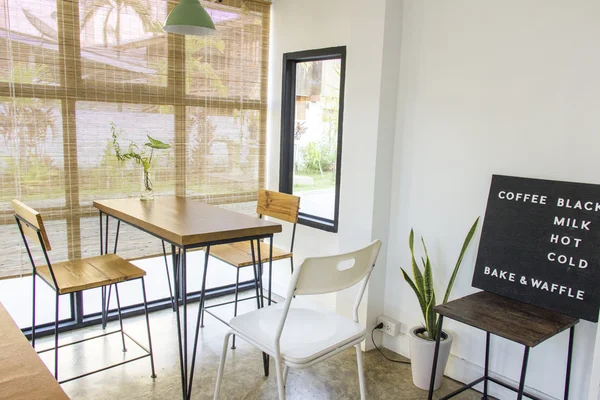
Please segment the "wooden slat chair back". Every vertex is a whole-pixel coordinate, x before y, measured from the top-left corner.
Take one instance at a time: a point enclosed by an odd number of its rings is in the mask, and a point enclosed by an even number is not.
[[[29,238],[37,243],[43,244],[47,252],[50,251],[51,247],[44,224],[41,214],[35,210],[18,200],[12,200],[13,209],[17,218],[21,220],[25,224],[20,224],[24,234]],[[42,240],[40,241],[40,236]]]
[[[289,194],[272,191],[261,189],[258,194],[257,211],[258,215],[264,215],[295,224],[297,223],[298,219],[300,201],[300,197]]]

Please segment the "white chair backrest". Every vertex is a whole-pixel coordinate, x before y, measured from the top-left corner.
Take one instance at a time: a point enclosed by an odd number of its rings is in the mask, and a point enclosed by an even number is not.
[[[287,295],[275,337],[275,346],[278,353],[280,339],[291,303],[294,295],[312,295],[336,292],[351,287],[362,281],[362,283],[356,298],[353,311],[354,321],[358,323],[358,309],[364,293],[371,273],[377,259],[382,242],[378,239],[363,248],[349,253],[331,256],[308,258],[295,270],[289,285]]]
[[[321,257],[307,258],[297,269],[297,280],[295,286],[295,295],[313,295],[330,293],[339,291],[353,286],[359,282],[369,274],[373,267],[381,245],[381,241],[376,240],[363,248],[352,252],[337,255]]]

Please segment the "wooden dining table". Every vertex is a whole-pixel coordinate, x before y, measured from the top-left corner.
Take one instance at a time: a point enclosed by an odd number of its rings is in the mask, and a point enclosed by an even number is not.
[[[241,241],[256,241],[268,238],[272,240],[274,234],[280,232],[282,228],[280,224],[200,202],[189,198],[173,196],[163,196],[147,202],[136,198],[129,198],[94,201],[92,205],[100,211],[100,241],[101,251],[108,252],[108,216],[118,220],[115,242],[115,250],[118,237],[119,227],[122,222],[137,228],[170,244],[172,261],[174,267],[175,297],[181,306],[176,308],[182,395],[183,400],[189,400],[191,396],[195,361],[200,323],[197,319],[191,360],[188,360],[187,268],[187,251],[203,247],[205,251],[204,270],[199,308],[203,308],[206,285],[206,275],[211,246]],[[256,276],[262,276],[261,256],[259,252],[256,264]],[[264,373],[268,374],[268,357],[263,353]],[[106,219],[106,226],[105,242],[103,242],[103,215]],[[262,286],[262,278],[258,277],[258,284]],[[272,253],[269,258],[272,263]]]
[[[67,396],[21,331],[0,302],[0,399],[23,400],[37,399],[44,400],[69,400]]]

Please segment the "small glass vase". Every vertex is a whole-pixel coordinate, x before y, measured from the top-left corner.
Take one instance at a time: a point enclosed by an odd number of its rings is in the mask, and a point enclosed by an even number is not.
[[[153,177],[149,170],[143,170],[142,174],[141,191],[140,196],[140,200],[145,201],[149,201],[154,200],[153,183],[152,179]]]

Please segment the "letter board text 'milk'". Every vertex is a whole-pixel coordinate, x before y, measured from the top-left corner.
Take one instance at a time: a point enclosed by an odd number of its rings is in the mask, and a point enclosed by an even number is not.
[[[478,288],[549,309],[571,316],[597,322],[600,304],[600,185],[564,182],[493,175],[473,279],[473,286]]]

